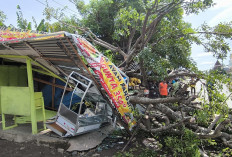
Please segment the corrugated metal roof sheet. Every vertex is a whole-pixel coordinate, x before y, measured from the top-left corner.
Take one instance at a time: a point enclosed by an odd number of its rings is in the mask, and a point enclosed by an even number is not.
[[[0,42],[0,55],[17,55],[28,56],[36,61],[56,74],[68,76],[73,70],[89,78],[91,78],[90,74],[86,71],[86,67],[80,59],[81,54],[77,50],[72,39],[70,34],[66,32],[59,32],[57,33],[49,34],[32,38],[16,39],[8,41],[4,41]],[[23,60],[8,58],[16,61],[24,62]]]

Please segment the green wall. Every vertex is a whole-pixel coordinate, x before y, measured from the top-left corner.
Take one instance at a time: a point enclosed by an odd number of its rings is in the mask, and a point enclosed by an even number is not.
[[[0,86],[11,86],[24,87],[28,87],[27,78],[27,71],[25,66],[21,66],[5,65],[0,65]],[[0,106],[1,104],[1,96],[0,97]],[[0,114],[1,112],[1,106],[0,108]],[[0,94],[1,95],[1,92]]]
[[[12,86],[27,87],[27,74],[26,67],[24,66],[18,66],[4,65],[0,65],[0,86]]]

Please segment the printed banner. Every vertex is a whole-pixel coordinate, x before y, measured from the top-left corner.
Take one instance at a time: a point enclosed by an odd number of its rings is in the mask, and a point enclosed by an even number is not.
[[[127,123],[130,130],[136,125],[136,120],[133,116],[134,111],[132,106],[129,102],[128,87],[125,80],[117,69],[117,67],[106,57],[102,54],[97,51],[88,41],[81,37],[73,34],[73,38],[78,48],[82,54],[85,58],[91,68],[100,78],[100,80],[101,84],[111,99],[115,107],[120,114],[125,123]]]
[[[31,31],[25,32],[21,32],[6,30],[0,30],[0,41],[8,41],[18,39],[30,38],[44,35],[45,34],[41,34],[31,33]]]
[[[20,41],[16,39],[20,39],[31,38],[37,37],[41,37],[40,38],[36,38],[32,40],[43,40],[53,38],[64,37],[64,34],[55,35],[54,33],[54,35],[50,34],[44,34],[34,33],[31,31],[30,30],[26,32],[15,31],[11,31],[7,29],[5,30],[0,30],[0,42],[5,41],[19,42]]]

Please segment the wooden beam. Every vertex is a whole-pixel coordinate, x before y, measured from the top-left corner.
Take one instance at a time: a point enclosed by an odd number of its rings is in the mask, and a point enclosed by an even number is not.
[[[55,85],[54,87],[56,78],[53,78],[52,89],[52,108],[54,108],[54,103],[55,101],[54,102],[55,92]]]
[[[44,56],[40,53],[40,51],[30,45],[29,42],[24,41],[24,44],[30,49],[34,52],[36,52],[40,57]],[[58,73],[59,74],[60,73],[58,69],[49,61],[46,62],[57,71],[54,72],[54,69],[53,71],[54,73]],[[38,62],[41,64],[43,63]],[[34,55],[33,57],[35,57]]]
[[[63,50],[67,56],[71,57],[70,58],[77,67],[82,71],[83,71],[83,69],[79,67],[79,63],[81,62],[78,62],[78,61],[74,59],[74,55],[73,57],[70,52],[66,46],[61,39],[60,41],[63,47]]]
[[[46,57],[40,56],[42,57],[37,57],[39,58],[50,61],[57,61],[68,62],[72,62],[72,60],[71,59],[57,58],[50,57]],[[36,56],[35,58],[37,58]]]
[[[61,85],[54,84],[50,82],[42,80],[37,78],[33,78],[34,80],[45,84],[53,86],[58,88],[65,89],[65,87]],[[66,88],[67,91],[73,91],[73,89],[71,88]]]

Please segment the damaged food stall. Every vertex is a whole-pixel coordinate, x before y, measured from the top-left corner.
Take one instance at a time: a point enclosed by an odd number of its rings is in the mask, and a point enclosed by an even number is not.
[[[58,110],[56,116],[51,120],[46,123],[46,127],[50,129],[59,135],[64,137],[77,135],[97,129],[106,124],[112,122],[112,118],[115,114],[123,121],[126,129],[130,130],[136,125],[136,121],[133,115],[133,106],[129,103],[128,86],[128,77],[107,58],[103,55],[91,44],[87,40],[81,36],[76,34],[71,34],[67,32],[60,32],[48,34],[42,34],[31,32],[27,32],[4,29],[0,30],[0,56],[1,66],[18,65],[24,65],[27,72],[27,79],[26,86],[28,86],[30,91],[28,95],[30,99],[29,103],[31,108],[30,112],[31,118],[34,122],[32,127],[33,133],[37,133],[36,118],[36,113],[33,109],[36,103],[34,99],[35,97],[35,92],[40,92],[44,101],[45,107]],[[0,100],[1,112],[4,118],[4,113],[22,117],[22,115],[12,111],[12,108],[16,108],[21,104],[14,103],[18,101],[16,97],[10,97],[5,94],[0,93]],[[20,85],[16,84],[10,88],[14,94],[14,89]],[[4,108],[6,100],[11,108]],[[0,85],[0,89],[6,88],[4,84]]]

